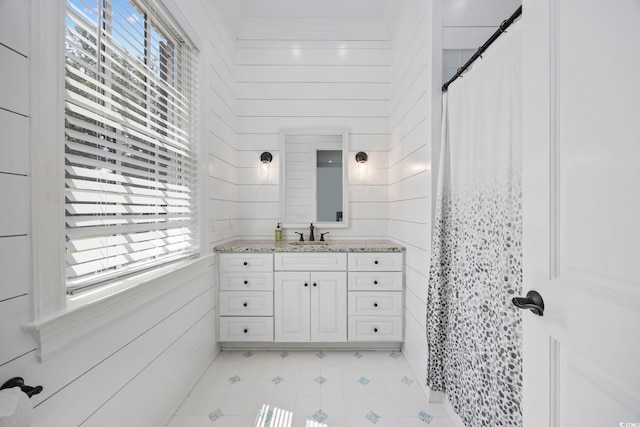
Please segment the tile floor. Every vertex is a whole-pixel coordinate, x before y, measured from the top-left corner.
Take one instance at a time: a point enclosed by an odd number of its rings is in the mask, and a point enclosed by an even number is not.
[[[309,424],[335,427],[455,427],[442,404],[428,403],[402,354],[388,351],[316,351],[224,351],[220,353],[175,415],[167,427],[253,427],[258,413],[265,404],[293,412],[293,427],[303,427]]]

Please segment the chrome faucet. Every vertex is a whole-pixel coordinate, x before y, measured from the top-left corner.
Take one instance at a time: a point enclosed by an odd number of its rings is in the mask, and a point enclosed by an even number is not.
[[[310,230],[309,241],[315,241],[314,232],[314,226],[312,222],[310,225]]]

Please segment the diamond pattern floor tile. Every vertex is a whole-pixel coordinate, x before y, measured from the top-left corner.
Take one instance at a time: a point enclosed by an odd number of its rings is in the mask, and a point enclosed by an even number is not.
[[[306,427],[306,420],[329,427],[454,427],[453,423],[442,404],[428,403],[418,382],[400,351],[274,351],[244,350],[240,351],[224,351],[219,354],[177,412],[167,427],[251,427],[261,407],[265,404],[293,412],[293,427]]]

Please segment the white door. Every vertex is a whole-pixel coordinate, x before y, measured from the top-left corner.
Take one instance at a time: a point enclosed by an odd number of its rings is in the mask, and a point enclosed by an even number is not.
[[[523,62],[524,260],[524,293],[533,288],[544,298],[545,310],[542,317],[523,311],[524,356],[523,391],[524,427],[568,426],[593,427],[640,426],[640,0],[525,0],[523,7]]]
[[[342,342],[347,340],[347,289],[346,272],[311,272],[311,341],[318,342]]]
[[[276,342],[308,342],[310,339],[310,318],[309,314],[310,306],[310,274],[307,272],[275,272],[274,295],[274,333]]]

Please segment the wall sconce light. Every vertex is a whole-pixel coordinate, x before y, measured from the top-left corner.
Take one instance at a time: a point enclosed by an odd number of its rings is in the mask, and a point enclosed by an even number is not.
[[[356,161],[358,165],[359,174],[362,175],[366,169],[366,165],[368,160],[368,156],[365,152],[359,151],[355,156]]]
[[[263,171],[267,171],[268,170],[273,158],[272,154],[268,152],[264,152],[260,155],[261,167]]]

